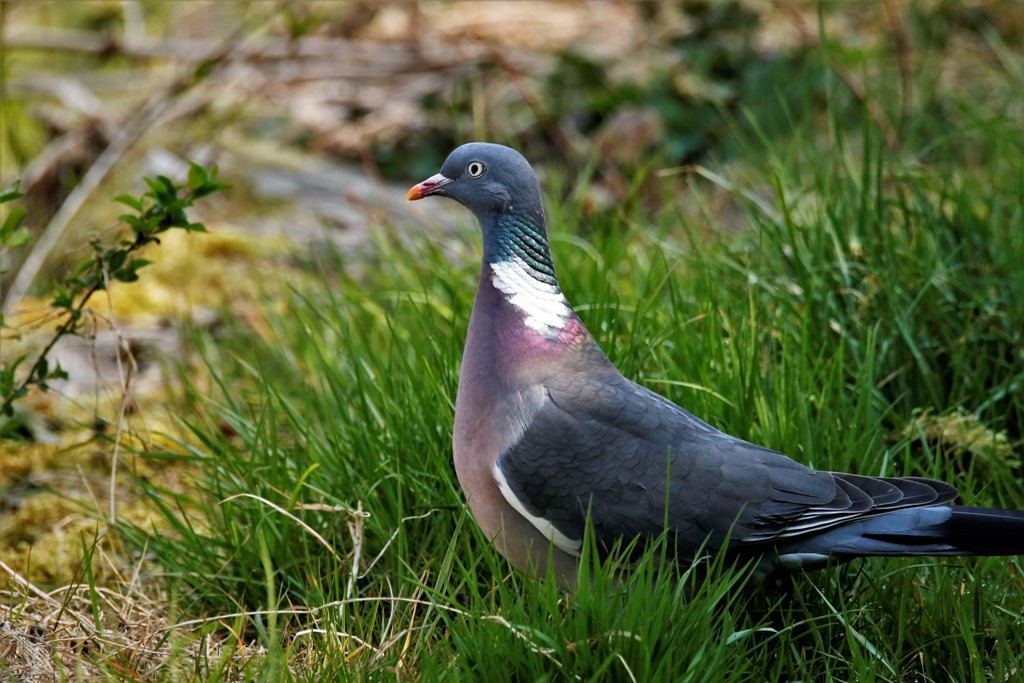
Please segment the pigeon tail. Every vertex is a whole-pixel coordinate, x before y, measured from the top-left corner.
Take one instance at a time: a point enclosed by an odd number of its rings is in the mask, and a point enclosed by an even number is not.
[[[1024,554],[1024,511],[942,505],[898,510],[853,521],[808,538],[796,539],[779,547],[780,559],[785,566],[787,556],[817,555],[843,559],[859,556],[999,556]]]

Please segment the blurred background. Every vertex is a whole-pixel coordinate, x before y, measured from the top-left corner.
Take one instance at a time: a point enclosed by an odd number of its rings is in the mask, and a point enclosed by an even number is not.
[[[638,170],[738,160],[737,134],[753,128],[768,140],[830,127],[861,127],[863,110],[891,148],[915,149],[913,144],[970,124],[966,102],[984,100],[1009,114],[1020,107],[1019,98],[991,76],[994,70],[1020,71],[1009,57],[1024,31],[1024,10],[1013,0],[891,0],[870,3],[718,0],[551,2],[274,1],[11,1],[3,3],[3,90],[0,183],[20,178],[32,232],[39,235],[86,175],[102,199],[141,174],[180,172],[186,159],[219,164],[235,186],[235,204],[221,215],[240,227],[296,238],[360,242],[372,208],[402,214],[405,200],[395,189],[433,173],[449,150],[465,140],[490,140],[515,146],[536,163],[587,173],[589,206],[598,211],[624,199]],[[7,307],[37,281],[6,263],[3,285]],[[103,229],[103,214],[82,213],[72,231]],[[826,90],[837,81],[847,92],[825,112]],[[62,232],[61,249],[50,249],[52,259],[73,248],[74,234]]]
[[[46,279],[41,263],[64,259],[84,233],[105,228],[110,196],[143,174],[180,173],[188,159],[220,165],[235,187],[233,203],[208,210],[235,227],[302,241],[322,239],[358,246],[372,223],[406,213],[401,187],[434,172],[449,150],[465,140],[490,140],[515,146],[541,167],[554,163],[570,177],[585,171],[588,210],[600,211],[624,200],[639,172],[702,163],[730,164],[738,160],[737,135],[751,132],[767,140],[872,122],[891,149],[905,148],[972,124],[965,103],[982,100],[1009,116],[1021,103],[992,73],[1005,69],[1018,78],[1020,66],[1010,58],[1024,31],[1024,10],[1013,0],[889,0],[871,3],[721,0],[546,2],[542,0],[470,2],[356,1],[12,1],[3,3],[2,121],[0,183],[20,179],[31,232],[38,237],[84,178],[90,179],[72,226],[54,226],[28,272],[18,272],[25,254],[5,254],[3,288],[6,309]],[[824,107],[831,83],[840,83],[846,95]]]
[[[722,190],[714,221],[696,229],[727,231],[743,226],[732,193],[742,178],[744,137],[783,147],[802,135],[816,145],[839,129],[857,137],[863,124],[875,127],[889,149],[915,154],[938,137],[976,125],[996,112],[1019,117],[1022,100],[1006,81],[1024,82],[1014,51],[1024,32],[1024,8],[1013,0],[888,0],[873,3],[716,0],[622,2],[309,0],[252,1],[6,0],[2,6],[0,185],[19,180],[33,245],[0,254],[0,291],[6,313],[23,308],[81,256],[89,236],[114,230],[121,208],[110,197],[141,187],[141,175],[184,176],[188,160],[218,165],[235,190],[200,207],[200,217],[220,223],[219,239],[241,236],[243,252],[282,239],[293,246],[327,241],[348,251],[365,248],[373,227],[430,211],[439,230],[452,226],[451,206],[406,207],[403,188],[435,172],[449,150],[467,140],[489,140],[517,147],[544,173],[554,167],[550,199],[575,198],[587,214],[613,213],[626,199],[654,212],[672,195],[676,209],[686,213],[688,184],[702,164],[735,171],[729,181],[708,184]],[[223,289],[195,261],[196,272],[178,272],[173,287],[120,307],[116,314],[145,324],[170,313],[193,315]],[[984,150],[964,151],[964,163],[980,163]],[[96,384],[87,367],[83,390]]]

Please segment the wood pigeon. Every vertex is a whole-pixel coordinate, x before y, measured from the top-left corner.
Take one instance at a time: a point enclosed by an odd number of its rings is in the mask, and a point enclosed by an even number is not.
[[[809,569],[860,556],[1024,555],[1024,512],[951,505],[959,491],[944,482],[921,478],[874,477],[814,470],[778,453],[723,433],[665,398],[625,378],[609,361],[562,293],[552,264],[538,179],[526,159],[512,148],[490,143],[468,143],[452,151],[439,172],[410,189],[408,200],[440,195],[459,202],[476,216],[483,234],[483,263],[465,346],[457,398],[453,440],[455,468],[473,515],[486,535],[516,568],[543,577],[550,561],[561,587],[573,589],[588,515],[600,552],[637,539],[641,545],[667,531],[678,558],[683,562],[727,544],[727,552],[756,559],[756,574],[762,578],[782,569]]]

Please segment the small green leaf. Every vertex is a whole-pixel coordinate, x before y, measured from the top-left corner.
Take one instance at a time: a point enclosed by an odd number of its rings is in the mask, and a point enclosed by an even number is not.
[[[230,189],[231,185],[226,183],[212,182],[195,188],[192,192],[193,199],[198,199],[222,190]]]
[[[200,165],[192,161],[189,161],[188,185],[189,189],[195,191],[195,189],[204,185],[209,181],[209,177],[205,169]]]
[[[112,251],[107,256],[108,268],[112,271],[116,271],[120,269],[125,262],[128,255],[126,251]]]
[[[0,227],[0,243],[11,247],[10,240],[10,236],[13,235],[24,218],[27,212],[23,207],[14,207],[11,211]]]
[[[23,227],[18,229],[4,240],[5,246],[12,249],[17,249],[26,245],[31,239],[31,234],[28,229]]]
[[[50,373],[50,379],[60,379],[65,380],[69,378],[68,373],[57,363]]]
[[[115,279],[122,282],[133,282],[138,280],[138,276],[137,271],[142,268],[151,263],[151,261],[144,259],[133,259],[112,275]]]
[[[71,278],[77,278],[90,269],[97,265],[97,259],[86,259],[77,264],[71,274]]]
[[[16,369],[26,360],[26,355],[19,355],[4,368],[0,372],[0,395],[8,395],[14,388],[15,377]]]
[[[126,194],[122,194],[115,197],[113,201],[121,203],[141,213],[144,211],[144,206],[143,202],[136,198]]]
[[[78,285],[79,291],[100,285],[101,281],[99,274],[94,272],[90,272],[80,277],[67,279],[67,283],[70,285]]]
[[[172,198],[177,195],[178,188],[167,176],[159,175],[156,179],[162,186],[164,192]]]
[[[155,180],[148,177],[144,177],[143,180],[147,185],[152,193],[158,193],[162,190],[162,186]]]
[[[16,180],[4,187],[0,192],[0,204],[18,199],[24,196],[23,194],[18,191],[20,180]]]
[[[51,307],[54,308],[70,308],[73,304],[73,299],[71,293],[64,289],[56,288],[52,296]]]
[[[148,226],[144,220],[136,216],[128,214],[123,214],[118,218],[128,225],[134,230],[138,232],[146,232]]]

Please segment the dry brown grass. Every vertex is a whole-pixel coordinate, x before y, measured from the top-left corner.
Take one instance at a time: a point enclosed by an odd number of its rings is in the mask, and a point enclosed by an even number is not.
[[[158,678],[190,680],[194,662],[220,662],[227,671],[242,669],[251,658],[260,656],[261,648],[256,645],[239,644],[229,628],[206,629],[201,636],[186,627],[178,631],[167,610],[166,597],[140,586],[139,571],[120,583],[117,589],[78,583],[46,591],[36,586],[1,561],[0,572],[5,575],[11,588],[0,593],[0,679],[28,683],[68,680],[152,680]],[[204,621],[190,624],[193,629],[208,623]]]

